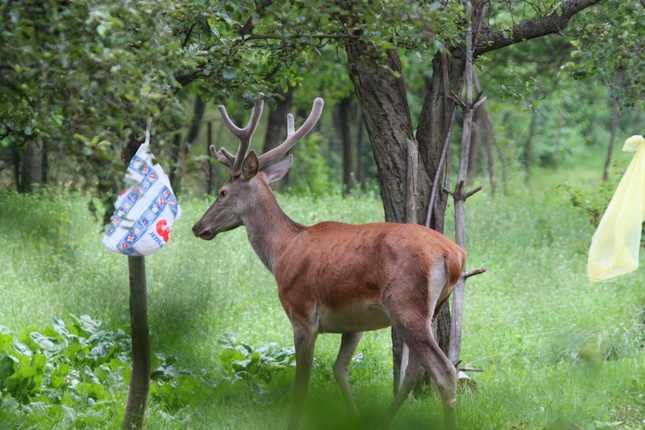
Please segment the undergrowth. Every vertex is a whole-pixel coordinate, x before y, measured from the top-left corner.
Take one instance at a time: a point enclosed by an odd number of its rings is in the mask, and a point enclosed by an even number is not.
[[[131,374],[130,358],[131,344],[127,328],[114,330],[103,328],[104,324],[86,315],[80,316],[69,315],[69,323],[55,317],[52,325],[41,331],[31,331],[15,337],[6,327],[0,326],[0,392],[3,396],[0,410],[0,428],[93,428],[117,426],[122,416]],[[218,371],[215,375],[204,370],[196,373],[178,366],[176,357],[158,353],[153,358],[151,375],[150,398],[155,411],[168,415],[177,414],[194,403],[195,397],[204,396],[222,398],[246,398],[256,402],[265,401],[290,387],[295,361],[294,350],[270,343],[255,347],[237,340],[233,334],[225,333],[219,338]]]

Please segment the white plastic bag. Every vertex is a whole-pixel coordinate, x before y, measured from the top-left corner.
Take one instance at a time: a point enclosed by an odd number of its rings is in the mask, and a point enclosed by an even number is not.
[[[160,165],[153,163],[154,158],[149,151],[149,134],[147,131],[146,140],[140,147],[131,161],[126,174],[126,183],[133,184],[119,196],[115,203],[115,212],[103,238],[103,244],[111,251],[131,256],[145,256],[155,253],[167,243],[175,220],[180,218],[181,210],[171,187],[170,182]]]
[[[634,271],[638,268],[642,224],[645,219],[645,137],[636,135],[629,138],[625,143],[623,151],[636,152],[617,188],[593,236],[588,258],[588,277],[591,282],[596,282],[608,279]]]

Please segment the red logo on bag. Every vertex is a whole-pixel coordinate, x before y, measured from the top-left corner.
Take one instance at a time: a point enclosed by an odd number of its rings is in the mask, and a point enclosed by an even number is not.
[[[160,220],[156,225],[156,230],[160,237],[161,236],[164,240],[164,242],[168,242],[170,233],[170,228],[168,228],[166,220]]]

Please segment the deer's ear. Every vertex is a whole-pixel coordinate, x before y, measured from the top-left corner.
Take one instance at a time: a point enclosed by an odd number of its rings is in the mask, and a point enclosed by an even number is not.
[[[290,167],[293,158],[293,154],[289,154],[285,159],[281,161],[270,166],[263,170],[267,177],[268,183],[274,182],[279,180],[285,176]]]
[[[249,180],[253,178],[257,174],[259,170],[259,162],[256,154],[252,149],[244,160],[242,166],[242,172],[244,179]]]

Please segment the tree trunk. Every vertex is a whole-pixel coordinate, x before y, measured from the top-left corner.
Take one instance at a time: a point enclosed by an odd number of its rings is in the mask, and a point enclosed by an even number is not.
[[[16,142],[11,142],[11,157],[12,161],[13,173],[15,184],[16,190],[21,193],[21,152],[19,147]]]
[[[179,124],[174,128],[178,129],[176,133],[173,137],[173,141],[171,153],[173,164],[169,172],[169,178],[172,187],[175,193],[180,192],[181,188],[181,172],[182,160],[185,160],[188,155],[191,146],[199,134],[203,117],[205,112],[206,104],[199,94],[196,94],[193,106],[193,114],[185,139],[182,139],[181,133],[179,129]]]
[[[482,125],[483,121],[479,117],[479,108],[473,114],[474,118],[473,123],[470,152],[468,164],[468,179],[472,180],[478,172],[479,156],[480,151],[483,146],[482,143],[482,133],[483,135]]]
[[[492,147],[496,142],[492,118],[485,101],[474,111],[477,132],[481,147],[483,145],[483,156],[491,187],[491,194],[495,194],[496,190],[496,180],[494,168],[494,159]],[[478,93],[482,92],[477,73],[473,73],[473,81],[475,92]],[[501,156],[502,165],[504,160]]]
[[[433,74],[427,86],[427,92],[425,96],[417,130],[417,139],[419,143],[419,150],[428,178],[433,178],[440,164],[443,146],[450,125],[454,104],[449,98],[450,94],[460,95],[461,91],[465,62],[462,55],[456,50],[451,56],[444,56],[440,53],[436,54],[432,63]],[[429,227],[443,233],[445,212],[448,195],[439,188],[440,192],[432,210]],[[450,158],[444,164],[447,173],[450,167]],[[428,202],[426,197],[423,203],[427,206]],[[445,178],[449,179],[449,175],[445,174]]]
[[[373,146],[373,154],[376,162],[386,221],[402,223],[406,221],[406,208],[407,140],[413,140],[412,124],[399,57],[395,51],[388,51],[378,68],[364,46],[360,44],[348,44],[346,48],[348,56],[348,69],[364,116],[365,124]],[[403,345],[397,333],[393,329],[392,334],[393,340],[394,392],[398,391],[400,378],[400,365]],[[427,191],[427,182],[419,178],[419,194],[424,195]]]
[[[212,179],[213,173],[211,156],[208,156],[205,174],[206,180],[206,193],[211,196],[213,186],[212,185]],[[207,134],[206,155],[210,154],[210,147],[212,144],[212,121],[207,122]]]
[[[180,124],[175,123],[175,127],[172,127],[177,129],[173,136],[170,152],[170,156],[172,163],[168,173],[169,180],[173,189],[176,189],[178,185],[177,183],[177,179],[179,175],[177,173],[179,169],[180,157],[182,137],[180,128]]]
[[[356,178],[356,182],[360,187],[364,187],[365,180],[364,175],[363,159],[364,153],[364,121],[362,113],[358,115],[357,126],[357,147]]]
[[[533,110],[529,129],[529,133],[526,139],[522,155],[522,161],[525,172],[525,178],[527,182],[530,178],[530,170],[532,159],[531,155],[532,149],[532,142],[534,138],[537,125],[538,114],[537,110]]]
[[[602,178],[603,182],[607,182],[608,178],[608,171],[612,156],[613,148],[615,144],[615,140],[618,120],[619,115],[618,108],[618,102],[616,98],[613,98],[612,103],[612,119],[611,124],[610,139],[606,156],[603,168],[603,173]]]
[[[45,152],[43,142],[39,137],[31,141],[27,144],[22,162],[21,177],[20,177],[18,190],[22,193],[28,193],[32,191],[42,191],[42,187],[45,183],[45,174],[46,163]]]
[[[349,73],[365,118],[366,127],[372,143],[378,174],[386,221],[404,222],[406,218],[406,185],[404,181],[407,169],[407,140],[412,140],[412,127],[402,71],[398,55],[395,51],[389,51],[379,68],[372,67],[374,62],[362,45],[347,45]],[[417,133],[420,155],[418,181],[417,223],[425,219],[430,190],[430,180],[434,175],[440,163],[442,150],[454,104],[448,98],[448,92],[444,91],[444,81],[453,93],[459,94],[462,83],[464,61],[458,53],[443,60],[438,53],[433,62],[433,75],[429,82]],[[431,220],[431,227],[442,232],[447,196],[440,191]],[[448,342],[446,338],[450,324],[448,307],[444,306],[439,316],[439,343],[447,351]],[[393,333],[394,390],[398,390],[400,371],[401,349],[397,334]],[[444,168],[449,168],[449,161]]]
[[[338,132],[342,147],[343,161],[343,189],[347,194],[351,193],[353,186],[353,180],[352,176],[353,168],[353,148],[351,134],[351,125],[353,121],[352,103],[352,97],[345,97],[340,100],[336,107],[334,114],[334,121]]]

